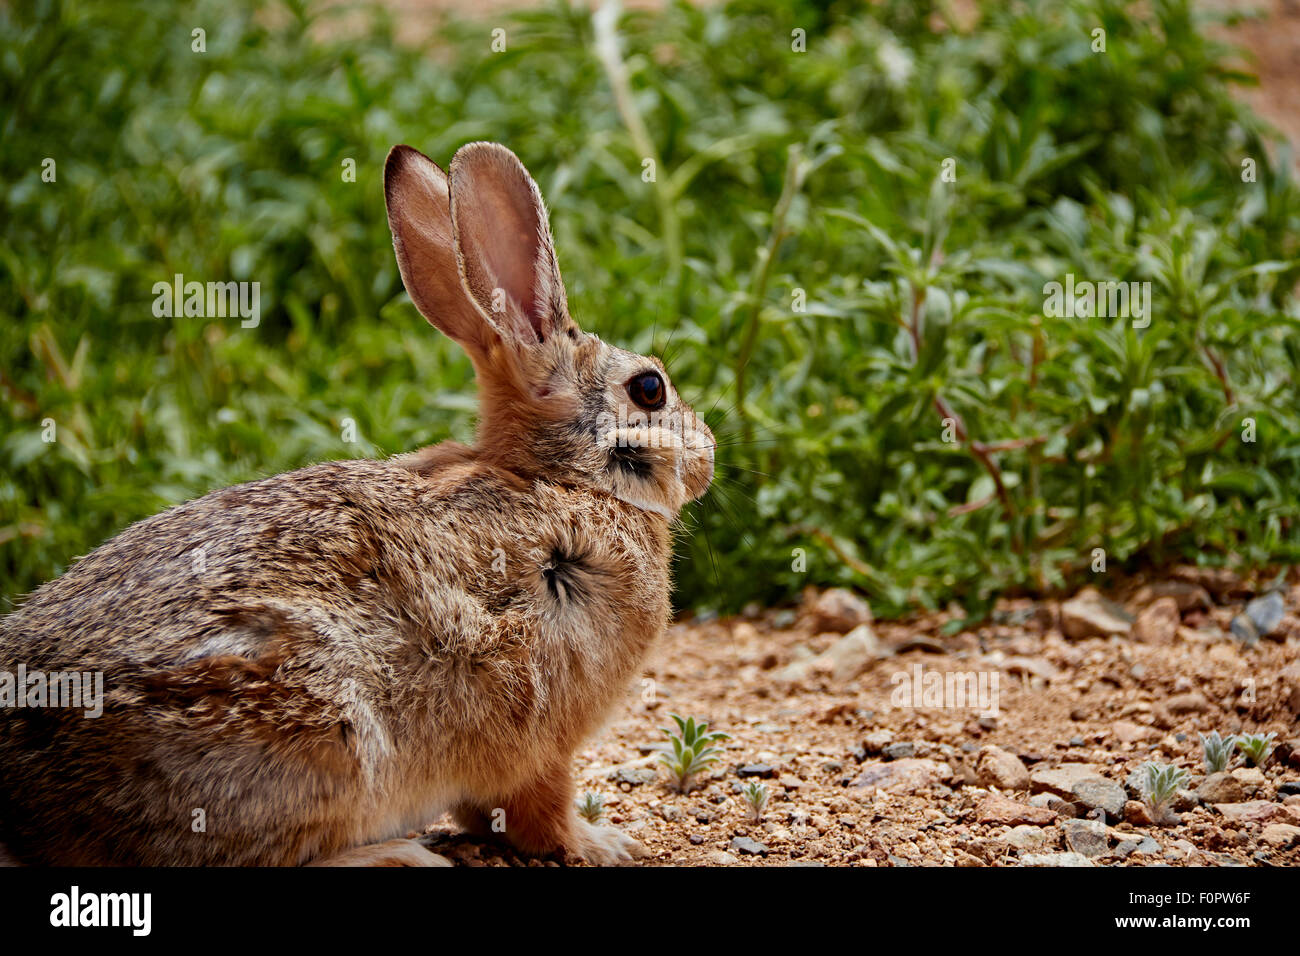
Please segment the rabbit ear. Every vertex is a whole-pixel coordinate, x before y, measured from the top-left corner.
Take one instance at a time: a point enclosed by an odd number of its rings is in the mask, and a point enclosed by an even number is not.
[[[405,288],[421,314],[432,324],[460,344],[474,357],[486,354],[500,331],[467,299],[457,265],[447,177],[433,161],[409,146],[397,145],[388,153],[384,173],[385,203],[398,266]]]
[[[575,326],[568,314],[567,304],[543,201],[537,186],[517,157],[500,144],[480,142],[466,145],[455,154],[450,165],[450,205],[458,262],[466,291],[490,321],[519,344],[534,345]]]

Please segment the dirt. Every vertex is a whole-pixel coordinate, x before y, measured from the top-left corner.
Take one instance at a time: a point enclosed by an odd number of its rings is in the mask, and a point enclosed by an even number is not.
[[[1063,621],[1060,601],[1013,600],[1000,603],[991,623],[947,634],[948,612],[868,625],[844,641],[854,617],[831,620],[817,608],[844,595],[808,596],[800,609],[772,610],[727,620],[685,620],[672,626],[606,730],[574,758],[580,789],[604,797],[604,823],[634,834],[650,852],[642,865],[1152,865],[1298,865],[1300,855],[1300,583],[1282,592],[1287,611],[1273,635],[1248,645],[1232,635],[1229,624],[1263,582],[1208,577],[1217,596],[1190,581],[1169,579],[1185,611],[1169,599],[1143,617],[1158,599],[1134,579],[1115,592],[1124,606],[1110,611],[1124,624],[1124,611],[1139,618],[1127,634],[1068,639],[1062,631],[1080,626],[1072,614]],[[680,794],[658,759],[672,712],[695,717],[728,734],[720,759]],[[1193,792],[1205,780],[1199,732],[1277,732],[1276,748],[1260,771],[1235,756],[1227,791],[1204,802]],[[898,695],[919,670],[924,674],[972,673],[996,690],[997,712],[956,699],[905,701]],[[497,844],[460,836],[446,819],[428,829],[433,847],[458,865],[556,865],[573,860],[526,860]],[[1182,767],[1191,778],[1171,805],[1176,819],[1154,824],[1128,777],[1148,760]],[[767,786],[770,801],[757,822],[739,789],[754,780]],[[837,644],[852,649],[835,674],[833,658],[820,656]],[[1108,781],[1070,790],[1071,775]]]

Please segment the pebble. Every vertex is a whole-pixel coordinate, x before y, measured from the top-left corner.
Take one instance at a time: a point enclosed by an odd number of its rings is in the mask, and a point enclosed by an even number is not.
[[[1123,818],[1126,801],[1126,795],[1123,787],[1119,784],[1101,777],[1093,777],[1079,780],[1072,786],[1071,791],[1074,803],[1082,808],[1085,813],[1092,810],[1101,810],[1114,821]]]
[[[1285,813],[1281,806],[1267,801],[1257,800],[1244,802],[1213,804],[1214,809],[1227,819],[1233,821],[1241,823],[1266,823]]]
[[[1155,738],[1161,736],[1155,728],[1124,720],[1114,721],[1111,728],[1114,736],[1120,743],[1136,743]]]
[[[991,794],[979,804],[976,813],[978,822],[1012,826],[1025,825],[1042,826],[1054,822],[1058,815],[1052,810],[1020,803],[998,794]]]
[[[822,592],[806,605],[804,615],[814,631],[832,631],[843,635],[863,624],[868,624],[873,620],[869,603],[850,590],[843,588],[832,588]]]
[[[997,746],[987,746],[981,749],[976,766],[977,782],[984,786],[995,786],[1003,790],[1021,791],[1030,789],[1030,773],[1018,756]]]
[[[737,776],[744,778],[750,777],[765,778],[771,778],[776,776],[776,771],[770,764],[764,763],[754,763],[741,766],[736,769]]]
[[[1065,852],[1067,853],[1044,854],[1028,854],[1020,857],[1020,866],[1031,867],[1090,867],[1095,865],[1091,859],[1076,852]]]
[[[1271,636],[1280,624],[1285,612],[1285,605],[1281,592],[1274,591],[1253,599],[1246,605],[1245,614],[1252,622],[1257,633],[1262,636]]]
[[[728,849],[744,854],[753,855],[765,855],[769,852],[769,848],[764,844],[754,840],[746,836],[738,836],[733,838]]]
[[[1232,770],[1230,776],[1239,783],[1248,796],[1253,796],[1266,787],[1267,780],[1262,771],[1256,767],[1242,767]]]
[[[861,773],[852,782],[852,786],[859,788],[874,788],[886,791],[911,792],[928,787],[938,782],[943,773],[951,774],[951,767],[926,758],[905,758],[886,762],[871,762],[863,764]]]
[[[1039,827],[1026,825],[1018,825],[1011,829],[1004,838],[1005,842],[1014,847],[1023,851],[1029,851],[1043,849],[1053,842],[1053,837],[1050,832]]]
[[[1133,624],[1132,636],[1135,641],[1153,644],[1167,644],[1174,640],[1181,624],[1180,609],[1176,600],[1171,597],[1160,597],[1142,611]]]
[[[1073,799],[1072,789],[1074,784],[1082,780],[1098,778],[1100,768],[1095,765],[1080,763],[1067,763],[1051,769],[1037,769],[1031,773],[1031,788],[1034,793],[1049,792],[1066,799]]]
[[[896,760],[913,757],[916,749],[914,744],[910,742],[899,742],[890,744],[884,747],[882,752],[885,760]]]
[[[1079,640],[1091,637],[1127,636],[1132,628],[1127,614],[1121,607],[1105,599],[1093,588],[1085,588],[1073,598],[1063,603],[1060,609],[1060,627],[1066,638],[1073,640]]]
[[[1203,694],[1196,692],[1190,692],[1169,697],[1165,702],[1165,707],[1170,714],[1178,715],[1203,712],[1208,709],[1209,703]]]
[[[1149,809],[1145,803],[1137,800],[1130,800],[1125,803],[1123,815],[1125,821],[1136,826],[1151,826],[1155,824]]]
[[[867,755],[879,755],[893,740],[893,734],[887,730],[877,730],[864,735],[862,747]]]
[[[1159,843],[1150,837],[1144,836],[1137,840],[1131,839],[1124,840],[1117,845],[1115,852],[1117,856],[1126,857],[1135,853],[1139,855],[1153,855],[1161,853],[1161,847]]]
[[[1209,804],[1220,803],[1225,803],[1229,804],[1243,802],[1247,799],[1247,792],[1241,781],[1226,771],[1220,771],[1207,776],[1197,788],[1196,793],[1201,802]]]
[[[1069,819],[1061,821],[1058,826],[1064,837],[1067,848],[1072,851],[1091,858],[1105,855],[1109,848],[1105,824],[1094,820]]]
[[[722,865],[734,864],[738,862],[738,858],[730,853],[719,850],[712,850],[708,856],[711,863]]]
[[[1134,595],[1133,603],[1140,606],[1145,606],[1160,598],[1173,598],[1180,612],[1185,612],[1197,609],[1208,611],[1212,608],[1212,600],[1208,592],[1200,585],[1185,581],[1172,580],[1153,582],[1143,587]]]
[[[1281,823],[1273,823],[1264,827],[1261,836],[1261,841],[1272,846],[1287,847],[1296,843],[1300,838],[1300,827],[1291,824]]]
[[[847,681],[856,677],[881,655],[880,644],[870,625],[865,623],[859,625],[837,641],[821,655],[812,665],[813,669],[829,670],[833,679],[837,681]]]

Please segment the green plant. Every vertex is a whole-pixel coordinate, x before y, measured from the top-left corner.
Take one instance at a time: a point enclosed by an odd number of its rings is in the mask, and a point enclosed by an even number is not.
[[[596,824],[602,819],[604,812],[604,797],[597,792],[587,791],[579,801],[577,807],[579,815],[589,823]]]
[[[1236,741],[1236,746],[1245,756],[1251,765],[1258,767],[1265,763],[1273,750],[1273,741],[1277,735],[1275,731],[1264,734],[1257,733],[1240,735]]]
[[[272,18],[253,0],[85,0],[0,3],[0,222],[0,597],[12,601],[135,520],[221,486],[338,457],[383,455],[473,434],[472,366],[459,348],[427,327],[402,290],[382,209],[383,156],[394,142],[409,142],[444,163],[468,139],[500,139],[520,155],[546,194],[573,315],[585,328],[639,352],[656,351],[719,439],[716,485],[685,517],[674,604],[723,610],[793,597],[807,584],[861,587],[881,617],[959,601],[978,618],[1003,591],[1061,589],[1086,579],[1095,546],[1114,568],[1173,561],[1270,563],[1300,560],[1300,375],[1300,309],[1295,300],[1300,204],[1289,155],[1229,89],[1239,76],[1189,0],[976,1],[971,26],[947,24],[942,3],[664,3],[595,25],[580,4],[492,14],[510,34],[509,53],[490,52],[480,23],[449,18],[427,43],[401,43],[384,5],[291,2]],[[1151,323],[1045,315],[1045,284],[1066,277],[1152,282]],[[152,285],[180,273],[188,280],[260,282],[261,323],[152,314]],[[221,23],[197,56],[179,23]],[[803,56],[784,43],[796,26],[825,41]],[[1089,30],[1104,23],[1110,52],[1092,55]],[[43,158],[57,160],[57,180],[42,180]],[[1242,158],[1256,163],[1254,182],[1242,182]],[[958,182],[939,176],[951,157]]]
[[[1225,770],[1231,758],[1236,739],[1232,734],[1223,739],[1217,730],[1206,734],[1200,734],[1200,739],[1202,744],[1204,765],[1207,773],[1211,774]]]
[[[1157,823],[1171,822],[1170,805],[1178,790],[1184,787],[1190,779],[1186,770],[1175,766],[1148,761],[1139,768],[1140,789],[1147,804],[1151,811],[1152,819]]]
[[[678,791],[684,793],[688,789],[691,777],[706,769],[718,760],[722,751],[713,744],[730,738],[728,734],[717,732],[707,732],[708,723],[702,721],[698,722],[693,718],[683,718],[676,714],[669,714],[678,727],[678,734],[666,728],[660,728],[669,738],[671,750],[659,754],[660,761],[668,767]]]
[[[751,781],[742,787],[741,792],[746,802],[753,823],[761,822],[763,812],[767,805],[770,796],[769,789],[765,784],[759,781]]]

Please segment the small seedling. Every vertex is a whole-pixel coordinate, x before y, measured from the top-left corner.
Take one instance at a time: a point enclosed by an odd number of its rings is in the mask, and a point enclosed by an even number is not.
[[[1273,750],[1273,741],[1277,735],[1275,731],[1267,734],[1250,734],[1242,735],[1236,739],[1236,746],[1246,757],[1252,766],[1259,767],[1265,763]]]
[[[719,741],[729,739],[729,735],[719,732],[706,733],[708,724],[702,721],[697,723],[694,718],[685,719],[675,714],[670,714],[680,732],[676,734],[666,728],[660,728],[668,736],[673,751],[660,753],[660,761],[666,765],[672,774],[679,792],[686,792],[692,776],[708,767],[719,759],[722,750],[712,745]]]
[[[578,803],[577,808],[579,815],[589,823],[596,824],[602,819],[604,812],[604,797],[598,793],[587,791]]]
[[[752,822],[756,824],[761,822],[762,815],[770,796],[768,787],[760,781],[752,781],[742,787],[741,792],[749,808]]]
[[[1140,788],[1151,812],[1153,820],[1158,823],[1169,823],[1175,820],[1170,811],[1170,804],[1178,790],[1186,785],[1189,780],[1189,774],[1183,769],[1170,765],[1153,762],[1147,762],[1139,770]]]
[[[1236,737],[1230,734],[1224,739],[1217,730],[1209,733],[1199,735],[1202,744],[1204,765],[1208,775],[1225,770],[1232,756]]]

